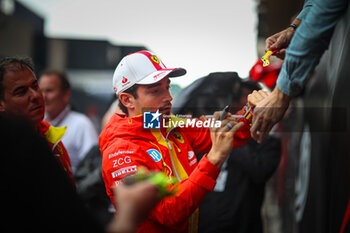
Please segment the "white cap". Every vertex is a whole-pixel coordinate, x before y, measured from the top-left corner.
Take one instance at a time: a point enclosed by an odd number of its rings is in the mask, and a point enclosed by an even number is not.
[[[161,80],[166,76],[171,77],[177,77],[186,74],[186,70],[182,68],[167,68],[160,60],[156,55],[148,51],[138,51],[140,52],[133,53],[126,56],[122,59],[116,68],[113,77],[113,87],[117,95],[136,84],[152,84],[157,82]]]

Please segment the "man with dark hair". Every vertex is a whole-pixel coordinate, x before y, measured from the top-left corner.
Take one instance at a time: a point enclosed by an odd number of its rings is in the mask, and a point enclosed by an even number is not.
[[[135,84],[135,85],[124,91],[124,93],[126,93],[131,94],[134,98],[138,98],[137,92],[136,91],[139,85],[137,84]],[[122,111],[123,112],[126,114],[128,114],[128,110],[123,104],[121,101],[118,101],[118,105],[119,107]]]
[[[25,119],[30,122],[34,129],[38,131],[42,137],[46,138],[46,139],[54,154],[56,154],[64,169],[71,180],[74,184],[73,173],[72,175],[70,160],[66,150],[61,141],[61,139],[65,132],[65,128],[59,127],[53,127],[43,120],[45,110],[44,101],[41,91],[40,91],[36,77],[33,71],[33,65],[30,58],[6,58],[0,61],[0,113],[9,116],[19,117]]]
[[[40,74],[39,81],[39,86],[43,94],[45,102],[45,116],[44,120],[49,122],[52,126],[67,126],[67,131],[62,140],[67,150],[70,157],[73,172],[75,172],[77,166],[91,148],[98,143],[97,140],[97,133],[92,123],[89,118],[82,114],[71,110],[69,102],[71,91],[70,84],[68,80],[67,75],[63,72],[55,70],[45,70]]]
[[[26,66],[30,71],[34,72],[33,64],[31,59],[29,58],[9,58],[9,57],[1,60],[0,65],[0,98],[3,99],[4,99],[4,92],[3,79],[6,71],[6,67],[10,65],[13,61],[15,61],[17,65],[10,68],[16,70],[20,69],[24,69]]]
[[[125,114],[114,114],[104,128],[99,138],[99,143],[103,158],[102,166],[104,179],[107,193],[118,211],[114,198],[113,188],[123,183],[126,175],[134,173],[142,167],[152,171],[160,171],[167,175],[169,179],[178,182],[179,191],[173,196],[164,198],[155,208],[144,222],[139,225],[138,232],[196,232],[198,228],[198,207],[208,191],[212,191],[221,167],[232,148],[241,146],[250,139],[249,118],[242,118],[239,122],[228,115],[222,121],[218,121],[221,112],[216,112],[210,122],[215,122],[215,127],[203,126],[211,120],[204,119],[191,119],[192,126],[165,127],[161,122],[183,122],[186,120],[170,116],[172,97],[169,90],[170,86],[170,78],[184,75],[186,71],[182,68],[167,68],[156,55],[148,51],[140,51],[124,57],[116,68],[113,79],[113,86],[119,100],[126,109]],[[198,162],[194,155],[199,152],[210,152]],[[158,128],[147,128],[157,122]],[[145,124],[147,118],[150,124]],[[131,87],[136,90],[130,91]]]

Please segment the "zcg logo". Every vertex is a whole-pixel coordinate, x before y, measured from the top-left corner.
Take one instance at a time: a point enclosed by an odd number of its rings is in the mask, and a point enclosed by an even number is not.
[[[113,161],[113,166],[114,168],[122,165],[131,163],[132,161],[130,156],[124,156],[126,157],[119,158]]]

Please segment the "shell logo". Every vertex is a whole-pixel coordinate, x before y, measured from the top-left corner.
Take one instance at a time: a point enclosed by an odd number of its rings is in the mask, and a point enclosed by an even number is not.
[[[195,153],[192,151],[188,151],[188,160],[190,160],[194,157]]]
[[[122,83],[125,84],[128,80],[128,79],[123,76]]]

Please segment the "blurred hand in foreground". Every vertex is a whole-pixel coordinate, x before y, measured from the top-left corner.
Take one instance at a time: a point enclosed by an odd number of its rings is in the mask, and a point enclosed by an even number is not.
[[[146,219],[148,215],[151,211],[161,199],[161,196],[158,187],[146,180],[130,185],[120,184],[115,188],[116,196],[116,201],[118,208],[116,217],[109,226],[107,230],[110,233],[131,233],[136,232],[137,227],[139,223]]]

